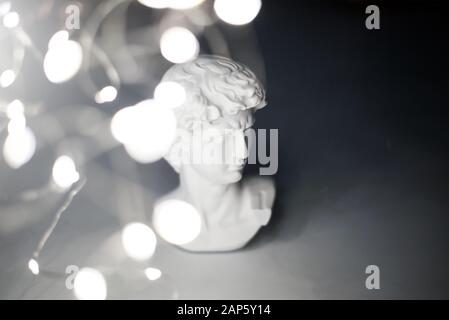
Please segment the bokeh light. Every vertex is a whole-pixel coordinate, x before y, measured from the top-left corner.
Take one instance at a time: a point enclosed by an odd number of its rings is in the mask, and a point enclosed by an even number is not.
[[[135,109],[135,105],[131,107],[126,107],[121,109],[115,113],[111,121],[111,132],[113,136],[117,141],[121,143],[125,143],[129,142],[133,139],[135,134],[137,134],[133,129],[133,122],[138,119],[137,115],[137,111]]]
[[[200,4],[205,0],[138,0],[138,2],[145,6],[152,8],[159,9],[161,9],[168,8],[181,10],[190,9]]]
[[[25,119],[23,118],[16,118],[13,120],[11,120],[8,126],[8,131],[9,133],[4,143],[3,148],[3,155],[4,159],[8,166],[14,169],[18,169],[19,168],[31,160],[35,153],[36,147],[36,140],[34,134],[31,129],[24,126],[24,122],[18,119]]]
[[[0,3],[0,16],[2,16],[8,13],[11,9],[11,5],[10,1],[7,1]]]
[[[169,1],[165,0],[138,0],[138,2],[145,6],[152,8],[159,9],[167,8],[169,4]]]
[[[39,270],[39,266],[38,262],[34,259],[30,259],[28,263],[28,267],[30,270],[34,275],[38,275],[40,271]]]
[[[16,99],[7,105],[6,109],[7,113],[7,117],[10,119],[12,119],[24,116],[24,106],[22,102],[18,99]]]
[[[161,52],[165,59],[173,63],[183,63],[193,59],[198,55],[199,49],[199,43],[195,36],[192,32],[185,28],[181,27],[172,27],[164,32],[161,37],[160,42],[160,46]]]
[[[60,30],[53,35],[48,42],[48,49],[55,48],[60,45],[63,45],[64,42],[69,41],[69,35],[68,31],[64,30]]]
[[[43,66],[45,74],[49,81],[53,83],[61,83],[70,80],[79,70],[81,66],[83,57],[82,49],[79,43],[72,40],[68,40],[68,33],[65,31],[60,31],[53,35],[49,42],[48,46],[49,48],[45,56]]]
[[[162,158],[169,150],[176,136],[176,119],[172,110],[159,104],[154,100],[145,100],[132,107],[127,107],[118,111],[114,116],[111,122],[111,130],[112,134],[116,140],[124,144],[126,150],[131,157],[135,160],[142,163],[147,163],[156,161]]]
[[[18,26],[20,22],[20,17],[18,13],[13,11],[14,12],[9,12],[4,15],[3,19],[3,23],[4,27],[12,29]]]
[[[230,24],[235,25],[242,25],[247,24],[254,20],[261,8],[262,3],[261,0],[215,0],[214,5],[214,9],[218,17],[222,20]]]
[[[105,278],[101,272],[93,268],[82,268],[77,274],[74,281],[74,292],[77,299],[82,300],[102,300],[106,299],[107,295],[107,286]]]
[[[79,180],[80,176],[76,168],[74,161],[68,155],[63,155],[59,157],[55,161],[52,172],[53,181],[61,188],[65,189],[71,186],[71,185]]]
[[[201,4],[205,0],[169,0],[169,2],[168,6],[173,9],[183,10],[188,9],[190,9]]]
[[[162,273],[161,270],[157,268],[150,267],[145,269],[145,274],[147,278],[151,281],[153,281],[157,280],[161,277]]]
[[[161,82],[155,89],[154,94],[155,100],[162,105],[167,107],[174,108],[181,106],[185,102],[186,98],[186,92],[183,86],[182,86],[176,82],[168,81]]]
[[[135,222],[126,225],[122,232],[122,243],[124,248],[127,255],[133,259],[138,260],[145,260],[151,258],[155,251],[157,242],[156,236],[152,229],[148,226],[142,223]]]
[[[12,118],[11,119],[8,124],[8,132],[11,136],[12,135],[16,133],[22,133],[26,128],[26,119],[24,115],[17,115]]]
[[[116,99],[117,95],[117,90],[115,87],[111,86],[107,86],[105,87],[96,93],[95,97],[95,101],[100,104],[114,101]]]
[[[172,199],[161,202],[154,208],[153,220],[154,226],[157,232],[162,238],[168,242],[176,245],[180,245],[188,243],[194,240],[199,234],[201,230],[201,218],[199,213],[193,205],[181,200]]]
[[[0,86],[4,88],[6,88],[13,84],[16,78],[16,72],[15,74],[14,70],[8,69],[4,71],[3,71],[0,76]]]

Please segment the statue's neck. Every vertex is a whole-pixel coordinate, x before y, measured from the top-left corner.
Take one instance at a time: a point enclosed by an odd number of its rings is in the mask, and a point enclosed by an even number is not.
[[[197,208],[204,217],[205,223],[219,220],[224,212],[223,208],[235,201],[238,196],[238,184],[215,184],[199,175],[198,173],[190,168],[187,168],[180,171],[180,190],[186,200]]]

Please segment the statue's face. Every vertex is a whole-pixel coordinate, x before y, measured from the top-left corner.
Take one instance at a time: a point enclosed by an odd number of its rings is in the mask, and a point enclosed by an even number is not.
[[[201,163],[193,163],[192,167],[199,175],[213,183],[220,184],[227,184],[239,181],[242,177],[242,172],[248,156],[248,148],[245,136],[245,131],[253,125],[254,121],[253,110],[243,110],[234,115],[226,115],[218,119],[212,124],[206,124],[202,131],[202,153],[203,155]]]

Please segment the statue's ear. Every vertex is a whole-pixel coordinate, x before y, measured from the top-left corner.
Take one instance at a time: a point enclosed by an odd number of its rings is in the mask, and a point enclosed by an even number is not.
[[[221,114],[219,109],[215,106],[207,106],[206,109],[206,116],[208,121],[214,121],[220,118]]]
[[[265,107],[266,105],[267,107],[267,102],[268,101],[264,100],[256,107],[256,110],[259,110]]]

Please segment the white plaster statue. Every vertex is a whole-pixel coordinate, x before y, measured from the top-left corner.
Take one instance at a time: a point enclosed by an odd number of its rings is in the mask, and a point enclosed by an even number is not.
[[[201,231],[194,240],[178,246],[188,250],[206,252],[235,250],[245,246],[261,227],[269,222],[275,195],[275,188],[272,178],[260,176],[242,179],[242,172],[248,156],[247,142],[245,138],[245,131],[251,128],[254,123],[254,112],[266,105],[264,89],[252,71],[243,65],[224,57],[203,55],[192,61],[172,66],[165,74],[162,80],[179,83],[186,90],[186,99],[183,105],[175,109],[179,134],[165,158],[179,174],[180,186],[157,202],[156,207],[163,201],[174,199],[185,201],[194,206],[201,216]]]

